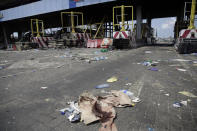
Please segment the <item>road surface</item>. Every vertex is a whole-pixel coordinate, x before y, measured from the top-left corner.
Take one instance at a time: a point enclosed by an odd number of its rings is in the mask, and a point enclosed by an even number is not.
[[[81,93],[88,91],[98,96],[103,89],[95,89],[96,85],[106,83],[106,80],[112,76],[117,76],[119,81],[110,84],[110,88],[105,88],[104,91],[127,89],[132,92],[141,99],[141,102],[137,103],[135,107],[120,108],[116,108],[117,116],[114,121],[119,131],[148,131],[152,129],[155,131],[197,131],[197,99],[177,93],[181,91],[187,91],[197,96],[197,57],[195,54],[181,55],[177,54],[172,46],[151,46],[130,50],[115,50],[104,53],[100,53],[100,49],[87,49],[77,48],[62,50],[34,50],[18,52],[12,51],[0,51],[0,62],[2,68],[0,71],[0,131],[97,131],[101,125],[98,121],[88,126],[81,122],[71,123],[64,116],[60,114],[59,109],[66,108],[68,101],[77,101]],[[158,71],[147,70],[151,67],[142,65],[141,63],[148,60],[157,61],[156,67]],[[187,101],[187,106],[183,106],[179,108],[173,107],[173,103],[183,101]],[[104,56],[105,60],[95,61],[90,61],[99,56]],[[133,83],[127,87],[126,83]],[[45,90],[40,87],[47,87]],[[177,69],[185,69],[181,71]]]

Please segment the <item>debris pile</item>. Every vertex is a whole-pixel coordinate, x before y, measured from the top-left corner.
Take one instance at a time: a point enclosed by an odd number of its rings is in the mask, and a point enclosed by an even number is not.
[[[113,121],[116,116],[116,112],[114,107],[122,107],[133,106],[136,104],[132,100],[139,102],[139,98],[134,97],[133,93],[125,90],[117,91],[118,90],[113,90],[110,92],[108,92],[108,95],[102,96],[95,96],[92,94],[88,92],[82,93],[79,98],[78,102],[69,102],[70,107],[69,108],[65,108],[60,110],[61,114],[66,116],[70,122],[81,121],[85,123],[87,125],[91,123],[96,121],[100,121],[102,125],[99,130],[100,131],[117,131],[116,125],[115,125]]]

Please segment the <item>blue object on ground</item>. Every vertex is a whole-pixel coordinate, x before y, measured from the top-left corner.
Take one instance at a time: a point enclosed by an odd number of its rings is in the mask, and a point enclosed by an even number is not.
[[[156,68],[149,68],[149,70],[154,71],[158,71],[158,69]]]
[[[148,128],[148,131],[154,131],[154,129],[152,128]]]
[[[109,84],[102,84],[100,85],[99,85],[95,87],[96,89],[107,88],[109,87]]]

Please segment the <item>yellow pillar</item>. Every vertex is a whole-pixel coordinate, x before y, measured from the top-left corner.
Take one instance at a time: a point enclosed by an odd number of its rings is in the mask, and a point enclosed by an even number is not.
[[[126,21],[124,21],[125,19],[124,11],[125,13],[124,9],[124,5],[122,5],[121,8],[121,13],[122,23],[122,27],[121,31],[125,31],[125,26],[124,28],[125,24],[124,22]]]
[[[192,0],[191,14],[190,17],[190,24],[188,28],[189,29],[195,29],[194,22],[195,18],[196,4],[196,0]]]
[[[36,24],[37,32],[37,36],[35,37],[40,37],[39,28],[39,23],[37,22],[39,22],[37,18],[36,20]]]
[[[72,33],[75,33],[74,24],[74,16],[72,11],[71,13],[71,21],[72,29]]]

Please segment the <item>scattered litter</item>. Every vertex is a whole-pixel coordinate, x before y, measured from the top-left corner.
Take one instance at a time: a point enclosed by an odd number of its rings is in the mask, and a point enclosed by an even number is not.
[[[128,96],[134,103],[137,103],[141,101],[140,99],[134,96],[134,93],[127,90],[121,90],[121,92],[122,92]]]
[[[114,122],[114,118],[116,117],[116,112],[114,107],[122,107],[133,106],[135,105],[127,95],[121,91],[118,91],[114,90],[110,92],[109,93],[109,94],[105,96],[95,96],[92,94],[88,92],[82,93],[79,98],[78,102],[71,102],[67,103],[71,106],[68,108],[64,108],[60,110],[61,114],[66,116],[69,120],[71,122],[80,121],[86,123],[84,124],[89,124],[91,123],[99,120],[100,121],[102,125],[99,130],[100,131],[118,131]]]
[[[179,108],[183,105],[179,102],[175,102],[173,105],[173,107],[178,108]]]
[[[136,97],[137,98],[132,99],[132,102],[137,103],[141,101],[140,99]]]
[[[187,70],[179,68],[177,68],[178,71],[182,71],[183,72],[187,71]]]
[[[197,64],[197,61],[193,61],[194,64]]]
[[[142,64],[142,65],[147,66],[158,66],[156,64],[160,62],[158,62],[150,60],[148,61],[144,61]]]
[[[146,55],[147,54],[153,53],[150,51],[145,51]]]
[[[187,106],[187,101],[181,101],[180,103],[184,105],[185,106]]]
[[[191,99],[187,99],[188,102],[191,102]]]
[[[96,121],[100,120],[100,121],[102,125],[99,131],[117,131],[117,130],[116,126],[113,121],[116,116],[116,113],[114,107],[123,107],[130,106],[134,105],[127,95],[120,91],[113,90],[110,95],[102,96],[98,96],[96,97],[91,94],[87,92],[82,94],[81,95],[79,99],[79,106],[81,113],[81,122],[82,120],[85,124],[89,124]]]
[[[45,99],[46,103],[47,102],[51,100],[48,98]]]
[[[128,86],[132,85],[132,83],[127,83],[124,85]]]
[[[169,96],[169,94],[164,94],[167,96]]]
[[[165,90],[160,90],[162,92]]]
[[[192,53],[191,55],[197,56],[197,53]]]
[[[69,102],[68,104],[71,106],[69,108],[65,108],[60,110],[61,114],[66,116],[69,121],[72,122],[79,121],[80,119],[80,112],[79,107],[77,102]]]
[[[108,52],[108,49],[102,48],[104,49],[99,50],[102,52]]]
[[[97,61],[104,60],[108,59],[108,57],[102,56],[98,57],[94,57],[93,60]]]
[[[175,61],[182,62],[187,62],[191,60],[179,59],[171,59],[171,61]]]
[[[180,91],[182,92],[178,92],[181,94],[189,97],[196,98],[197,96],[189,92],[185,91]]]
[[[114,82],[115,82],[119,79],[116,77],[112,77],[108,79],[107,82],[111,83]]]
[[[47,89],[49,87],[41,87],[41,89]]]
[[[63,116],[64,114],[65,116],[65,110],[68,108],[64,108],[59,110]]]
[[[107,88],[111,85],[107,84],[102,84],[100,85],[99,85],[95,87],[96,89]]]
[[[158,69],[156,68],[149,68],[148,70],[154,71],[158,71]]]
[[[8,90],[8,88],[4,88],[7,90]]]
[[[154,129],[152,128],[148,128],[148,131],[154,131]]]
[[[168,66],[175,67],[180,66],[182,65],[176,64],[172,64],[174,65],[170,65]]]

